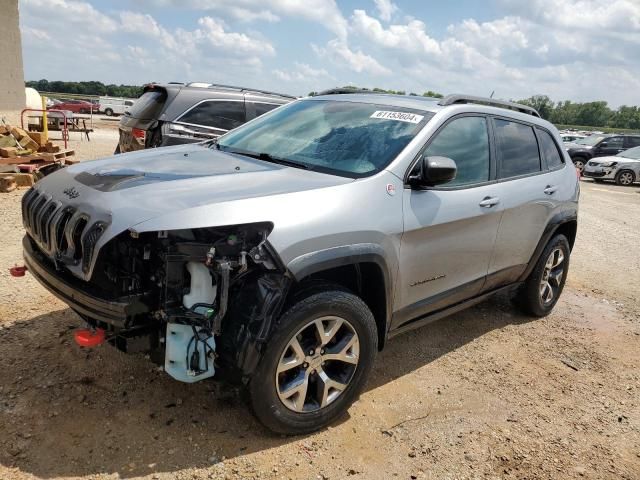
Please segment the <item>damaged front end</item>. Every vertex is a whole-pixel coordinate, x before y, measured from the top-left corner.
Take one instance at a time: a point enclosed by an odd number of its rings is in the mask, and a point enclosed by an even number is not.
[[[231,381],[240,381],[247,378],[259,360],[263,346],[282,307],[292,281],[267,239],[273,227],[270,222],[218,227],[150,232],[125,231],[110,240],[99,250],[90,281],[80,280],[44,253],[28,234],[25,238],[25,260],[29,269],[43,285],[67,303],[93,327],[104,329],[108,341],[124,352],[148,352],[153,360],[164,365],[166,372],[177,380],[191,383],[216,375]]]

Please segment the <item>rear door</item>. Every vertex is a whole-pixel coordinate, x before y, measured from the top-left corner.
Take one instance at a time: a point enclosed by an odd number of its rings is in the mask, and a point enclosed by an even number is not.
[[[488,120],[485,116],[473,114],[455,117],[447,122],[430,140],[421,155],[449,157],[455,161],[458,169],[456,179],[446,185],[420,190],[405,188],[403,192],[404,231],[401,243],[399,272],[392,327],[396,328],[414,319],[476,295],[484,284],[502,211],[497,185],[494,180],[495,166],[490,141]]]
[[[497,170],[500,189],[499,194],[504,210],[496,241],[494,254],[491,261],[484,290],[490,290],[516,281],[524,271],[532,256],[549,220],[557,208],[561,208],[562,186],[564,176],[565,160],[555,138],[546,130],[530,124],[507,118],[497,117],[493,119],[494,132],[498,165]]]
[[[640,146],[640,137],[638,136],[628,136],[624,137],[624,148],[625,150],[636,147]]]

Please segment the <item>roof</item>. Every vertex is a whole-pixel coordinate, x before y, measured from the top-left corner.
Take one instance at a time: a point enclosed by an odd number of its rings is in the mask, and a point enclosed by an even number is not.
[[[443,108],[437,104],[439,99],[426,97],[388,94],[368,92],[350,93],[338,94],[320,95],[308,98],[308,100],[331,100],[353,102],[365,103],[408,108],[430,112],[436,112]]]
[[[252,94],[262,96],[267,96],[283,98],[293,100],[299,98],[292,95],[275,92],[264,90],[245,87],[210,83],[204,82],[193,82],[187,83],[173,82],[169,82],[166,84],[153,84],[145,85],[145,88],[155,86],[171,89],[178,89],[176,90],[187,89],[201,91],[206,89],[207,90],[218,91],[228,93],[235,93]]]

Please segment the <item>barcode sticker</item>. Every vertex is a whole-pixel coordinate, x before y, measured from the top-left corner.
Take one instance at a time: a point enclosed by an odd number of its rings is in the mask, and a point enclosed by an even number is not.
[[[373,118],[389,120],[393,120],[416,124],[421,122],[424,118],[424,116],[411,113],[404,112],[384,111],[375,111],[369,118]]]

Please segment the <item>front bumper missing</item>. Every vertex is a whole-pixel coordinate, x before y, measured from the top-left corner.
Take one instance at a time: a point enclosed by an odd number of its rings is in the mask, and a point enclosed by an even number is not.
[[[129,297],[127,302],[112,301],[104,299],[90,293],[83,289],[81,284],[87,284],[63,271],[57,271],[51,263],[33,244],[31,239],[26,234],[23,240],[23,253],[26,266],[31,274],[50,292],[79,313],[91,319],[106,323],[118,328],[126,328],[128,320],[134,315],[144,313],[146,309],[139,296]]]

